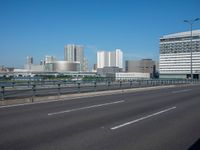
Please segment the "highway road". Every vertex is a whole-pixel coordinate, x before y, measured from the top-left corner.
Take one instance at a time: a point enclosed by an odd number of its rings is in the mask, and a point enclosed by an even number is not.
[[[114,95],[100,96],[61,101],[25,105],[0,107],[0,150],[193,150],[199,148],[200,144],[200,85],[184,87],[178,87],[130,93],[125,93],[121,92]]]

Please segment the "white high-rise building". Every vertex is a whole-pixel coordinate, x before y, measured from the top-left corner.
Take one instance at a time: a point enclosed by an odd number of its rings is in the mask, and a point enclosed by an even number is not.
[[[80,62],[80,68],[81,70],[79,71],[83,71],[84,55],[84,49],[82,45],[68,44],[69,45],[65,45],[64,52],[64,59],[65,61],[74,62]]]
[[[102,51],[98,51],[97,54],[97,68],[112,67],[116,67],[123,68],[123,53],[120,49],[116,49],[116,51],[112,52]]]
[[[31,56],[27,56],[27,63],[25,64],[30,65],[34,64],[33,63],[33,57]]]
[[[182,32],[168,35],[164,35],[164,36],[160,38],[160,57],[159,66],[160,78],[191,78],[191,35],[190,31],[186,32]],[[200,70],[200,30],[193,30],[192,43],[192,65],[193,77],[195,78],[199,78]]]
[[[123,68],[123,51],[122,53],[121,49],[116,49],[116,53],[115,51],[116,55],[115,53],[116,57],[116,66],[120,67],[118,68]]]
[[[105,66],[109,66],[109,62],[108,59],[109,61],[108,55],[109,53],[105,51],[101,51],[97,52],[97,68],[103,68]]]

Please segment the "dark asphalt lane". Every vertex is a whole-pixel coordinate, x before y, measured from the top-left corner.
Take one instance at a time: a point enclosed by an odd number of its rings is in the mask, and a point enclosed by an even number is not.
[[[200,137],[200,91],[199,93],[200,86],[195,86],[170,88],[132,93],[121,93],[113,95],[92,97],[63,101],[45,103],[5,108],[0,108],[0,150],[25,150],[29,149],[40,150],[56,150],[118,150],[173,150],[188,150]],[[139,121],[113,130],[110,128],[129,122],[139,120]],[[168,111],[162,111],[173,107],[177,107]],[[52,115],[48,115],[48,114],[56,113]],[[152,114],[158,114],[153,116]]]

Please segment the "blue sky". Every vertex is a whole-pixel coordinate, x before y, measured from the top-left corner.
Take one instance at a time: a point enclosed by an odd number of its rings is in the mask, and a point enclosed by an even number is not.
[[[137,59],[146,58],[159,59],[159,39],[162,35],[177,32],[189,30],[189,26],[182,20],[200,17],[200,0],[0,0],[0,65],[3,65],[11,67],[22,67],[26,60],[26,56],[34,56],[34,63],[38,63],[46,55],[54,55],[59,60],[64,60],[64,45],[71,43],[85,45],[85,56],[88,58],[90,66],[96,62],[96,52],[99,50],[107,50],[111,51],[119,47],[124,53],[124,59]],[[194,29],[200,29],[200,21],[194,25]]]

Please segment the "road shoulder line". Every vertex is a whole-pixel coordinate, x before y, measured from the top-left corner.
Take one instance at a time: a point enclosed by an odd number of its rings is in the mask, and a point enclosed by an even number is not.
[[[135,120],[131,121],[118,125],[111,128],[109,129],[114,130],[115,130],[128,125],[133,124],[146,119],[159,115],[166,112],[170,111],[177,108],[176,107],[175,105],[174,107],[173,107],[166,109],[163,110],[149,115],[139,118]]]
[[[77,111],[82,110],[93,108],[101,107],[104,106],[116,104],[126,102],[123,100],[119,101],[117,101],[106,103],[94,105],[84,107],[78,108],[67,110],[61,111],[50,113],[48,113],[48,116],[56,115],[66,113]]]

